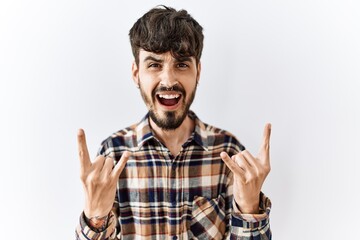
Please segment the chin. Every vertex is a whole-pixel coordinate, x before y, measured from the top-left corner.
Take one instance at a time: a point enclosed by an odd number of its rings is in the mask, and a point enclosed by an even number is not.
[[[174,130],[181,126],[187,115],[187,111],[180,111],[183,113],[179,114],[179,110],[177,111],[161,111],[161,113],[155,112],[150,110],[149,113],[150,117],[155,124],[160,128],[164,130]]]

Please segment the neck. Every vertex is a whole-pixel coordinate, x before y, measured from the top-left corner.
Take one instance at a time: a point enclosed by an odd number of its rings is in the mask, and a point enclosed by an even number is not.
[[[151,127],[155,135],[173,154],[174,155],[176,155],[181,148],[182,144],[189,139],[194,129],[194,124],[195,126],[194,120],[193,120],[188,116],[187,116],[179,127],[173,130],[165,130],[159,127],[153,122],[151,118],[149,118],[150,124]]]

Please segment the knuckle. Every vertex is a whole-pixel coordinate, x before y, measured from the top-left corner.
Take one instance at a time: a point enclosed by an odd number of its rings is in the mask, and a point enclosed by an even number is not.
[[[85,183],[87,178],[87,175],[85,173],[81,173],[80,176],[80,178],[81,182]]]
[[[104,186],[108,185],[108,181],[109,182],[107,178],[105,177],[101,177],[103,178],[99,179],[98,183],[100,184],[98,185],[103,185]]]
[[[84,153],[82,149],[81,148],[78,152],[79,157],[83,157],[84,155]]]
[[[115,178],[109,178],[108,186],[110,187],[111,186],[115,185],[115,187],[117,183],[117,179]]]
[[[105,161],[106,161],[106,163],[113,166],[114,165],[114,161],[113,158],[109,157],[107,157]]]
[[[103,181],[101,180],[103,179],[96,178],[92,178],[90,179],[91,178],[87,179],[86,184],[87,186],[91,186],[97,188],[98,188],[104,185]]]
[[[253,182],[253,181],[257,180],[258,176],[257,174],[248,174],[247,179],[249,182]]]
[[[267,166],[259,170],[259,176],[262,178],[266,177],[269,173],[270,171],[270,167],[267,167]]]
[[[264,172],[269,173],[271,170],[271,166],[269,165],[265,165],[264,168]]]
[[[264,176],[268,175],[264,172],[263,171],[259,172],[258,177],[258,178],[262,179],[266,177]]]
[[[245,177],[243,181],[245,185],[248,185],[252,183],[253,181],[254,183],[254,179],[253,179],[250,177],[246,177],[246,179]]]
[[[87,180],[88,183],[93,184],[97,184],[99,182],[100,178],[99,179],[99,174],[95,174],[93,171],[92,173],[88,175],[86,180]]]

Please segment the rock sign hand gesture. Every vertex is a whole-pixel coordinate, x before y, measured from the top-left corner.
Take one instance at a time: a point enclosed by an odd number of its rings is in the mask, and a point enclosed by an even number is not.
[[[129,159],[130,153],[125,151],[118,163],[114,167],[114,162],[113,158],[100,155],[95,158],[94,162],[91,162],[88,151],[86,141],[84,130],[79,129],[77,138],[78,140],[78,145],[80,164],[80,176],[83,186],[85,194],[85,206],[84,211],[85,215],[88,219],[95,218],[101,218],[108,215],[112,208],[114,201],[116,192],[116,188],[119,177],[126,164],[127,160]]]
[[[238,205],[242,213],[251,213],[255,214],[259,212],[260,191],[265,179],[270,171],[270,158],[269,154],[270,142],[271,124],[267,123],[265,126],[263,136],[263,141],[258,156],[254,157],[249,151],[245,150],[234,155],[230,158],[226,152],[222,152],[220,155],[225,163],[233,173],[234,179],[233,190],[233,194],[235,201]]]

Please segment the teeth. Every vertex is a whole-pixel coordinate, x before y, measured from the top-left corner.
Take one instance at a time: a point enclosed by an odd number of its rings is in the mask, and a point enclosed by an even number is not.
[[[179,98],[181,96],[178,94],[165,95],[159,94],[159,96],[160,98],[169,99]]]

